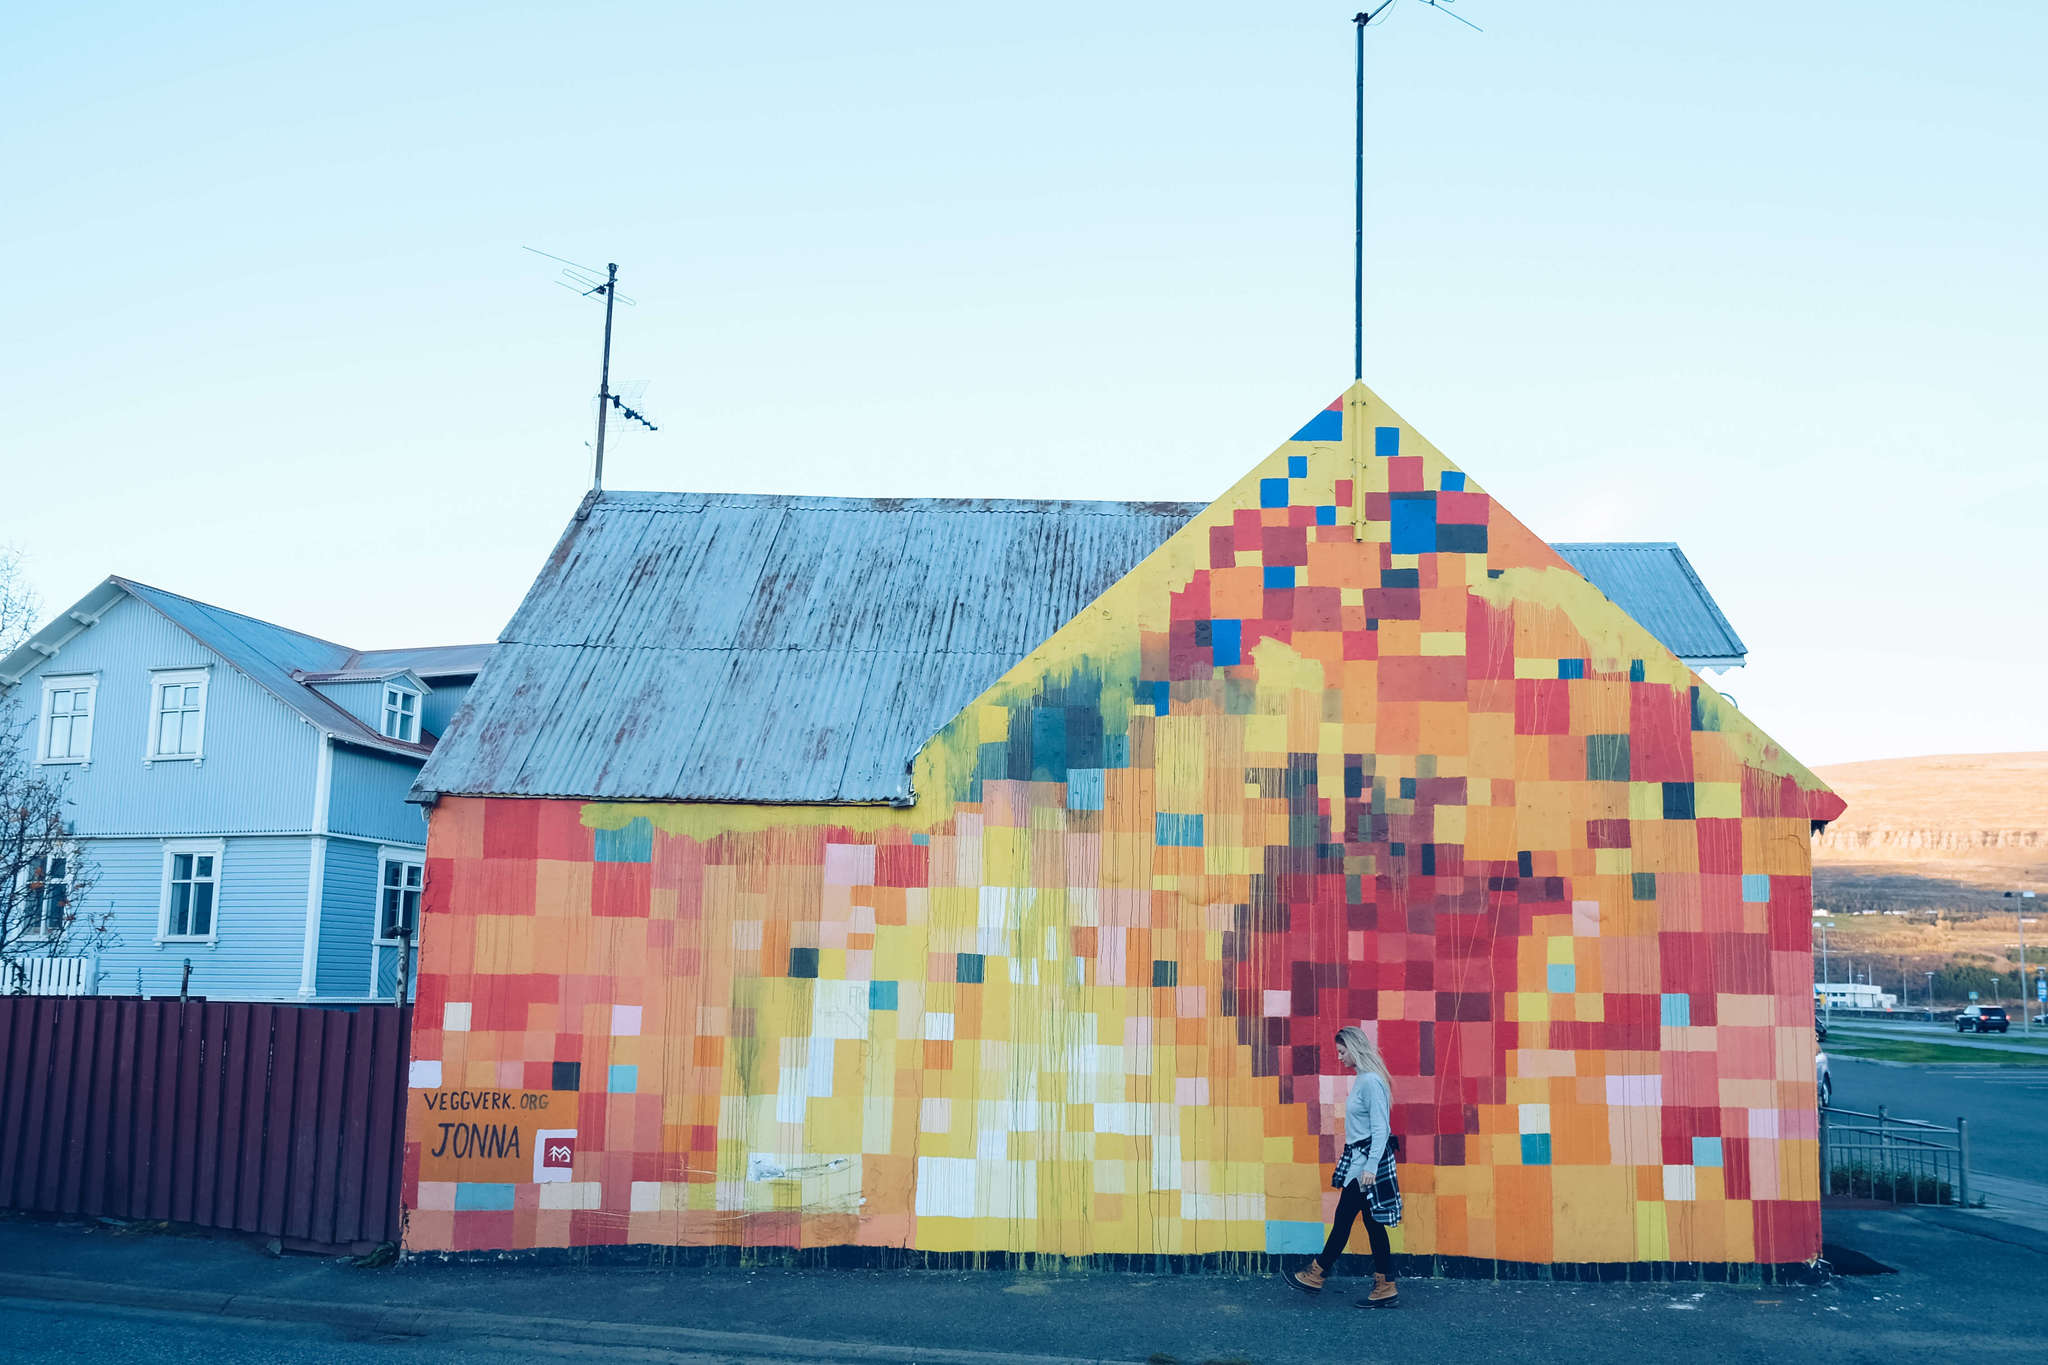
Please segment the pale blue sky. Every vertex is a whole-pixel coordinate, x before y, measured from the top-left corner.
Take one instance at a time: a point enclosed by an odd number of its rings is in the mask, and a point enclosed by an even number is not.
[[[599,317],[520,244],[624,269],[615,376],[639,380],[662,431],[614,443],[609,486],[856,494],[1202,498],[1215,495],[1349,380],[1351,10],[1337,4],[815,4],[46,5],[15,19],[0,61],[7,325],[0,332],[0,540],[17,544],[52,609],[113,571],[362,646],[490,639],[503,624],[586,484]],[[2048,6],[2015,0],[1964,5],[1458,1],[1480,35],[1408,1],[1370,35],[1368,382],[1546,538],[1679,540],[1752,648],[1752,665],[1722,681],[1749,712],[1809,763],[1943,751],[2048,748],[2040,545],[2048,519],[2040,375],[2048,366],[2042,83]]]

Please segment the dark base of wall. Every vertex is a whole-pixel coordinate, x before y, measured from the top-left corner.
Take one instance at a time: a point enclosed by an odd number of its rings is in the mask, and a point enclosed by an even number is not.
[[[409,1251],[404,1258],[413,1263],[496,1264],[702,1268],[726,1266],[944,1271],[1101,1272],[1158,1275],[1216,1274],[1242,1276],[1277,1274],[1305,1263],[1308,1258],[1257,1253],[1219,1253],[1204,1255],[1105,1255],[1070,1257],[1032,1253],[988,1252],[941,1253],[878,1247],[684,1247],[640,1244],[503,1251]],[[1760,1285],[1810,1285],[1826,1282],[1829,1273],[1821,1266],[1804,1263],[1630,1262],[1529,1263],[1476,1257],[1395,1255],[1396,1277],[1575,1283],[1714,1283]],[[1367,1279],[1372,1273],[1370,1256],[1347,1255],[1339,1259],[1339,1275]]]

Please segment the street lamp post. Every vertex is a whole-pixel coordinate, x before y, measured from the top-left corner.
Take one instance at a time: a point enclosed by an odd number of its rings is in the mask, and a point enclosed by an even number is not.
[[[1822,1007],[1824,1020],[1831,1025],[1832,1019],[1832,994],[1828,989],[1831,979],[1829,968],[1828,937],[1829,920],[1823,917],[1819,922],[1821,931],[1823,980],[1822,981]]]
[[[1928,1016],[1928,1022],[1933,1023],[1933,1004],[1932,983],[1936,973],[1932,971],[1923,972],[1926,978],[1926,996]]]

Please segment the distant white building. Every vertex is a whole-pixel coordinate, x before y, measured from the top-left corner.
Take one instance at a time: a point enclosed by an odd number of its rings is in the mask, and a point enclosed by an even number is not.
[[[1897,1004],[1897,996],[1869,983],[1816,983],[1814,989],[1817,997],[1822,998],[1829,1007],[1853,1009],[1893,1009]]]

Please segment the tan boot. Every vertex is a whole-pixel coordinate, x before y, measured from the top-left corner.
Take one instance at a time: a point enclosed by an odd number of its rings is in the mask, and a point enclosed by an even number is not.
[[[1312,1295],[1321,1294],[1325,1283],[1325,1273],[1317,1260],[1311,1260],[1305,1267],[1289,1274],[1285,1278],[1290,1285],[1303,1292]]]
[[[1364,1308],[1378,1308],[1398,1306],[1398,1293],[1395,1283],[1385,1276],[1375,1273],[1374,1278],[1374,1287],[1367,1296],[1356,1301],[1357,1306]]]

